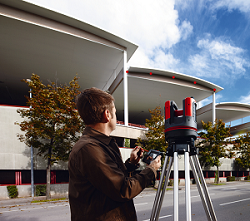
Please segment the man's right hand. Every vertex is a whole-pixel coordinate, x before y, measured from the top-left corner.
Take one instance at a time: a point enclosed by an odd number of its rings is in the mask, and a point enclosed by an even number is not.
[[[161,156],[160,154],[157,158],[150,163],[150,166],[153,167],[156,171],[160,168],[161,164]]]

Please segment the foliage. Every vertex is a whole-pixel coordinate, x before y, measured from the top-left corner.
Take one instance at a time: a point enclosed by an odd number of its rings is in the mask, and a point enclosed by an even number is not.
[[[245,179],[246,180],[250,180],[250,176],[246,176]]]
[[[46,185],[45,184],[43,185],[36,185],[35,188],[35,192],[36,190],[35,195],[38,196],[45,196],[46,194]]]
[[[199,160],[201,164],[201,166],[205,167],[209,166],[210,167],[216,166],[218,174],[219,174],[219,166],[221,165],[220,158],[231,158],[234,156],[234,152],[232,150],[228,145],[231,141],[227,141],[226,138],[228,138],[231,136],[230,132],[230,128],[225,126],[225,123],[221,120],[216,120],[214,126],[211,122],[205,123],[202,120],[202,126],[204,131],[206,132],[200,132],[199,135],[203,140],[201,141],[196,145],[199,150],[199,156],[200,154]],[[219,176],[217,176],[217,183],[219,183]]]
[[[79,115],[75,108],[75,103],[74,99],[79,92],[78,78],[76,77],[71,81],[69,82],[69,86],[65,85],[58,86],[56,82],[52,82],[46,86],[40,81],[40,77],[32,73],[31,80],[22,80],[30,86],[30,91],[32,98],[27,97],[27,105],[31,107],[28,109],[20,109],[17,111],[24,120],[20,123],[16,123],[26,135],[18,134],[19,140],[30,147],[32,146],[38,150],[38,154],[48,160],[47,165],[47,198],[49,198],[48,194],[50,185],[50,168],[52,164],[60,160],[67,161],[72,148],[74,144],[78,139],[83,129],[83,123],[79,116]]]
[[[235,162],[237,166],[244,169],[246,168],[250,168],[250,132],[247,132],[247,133],[243,135],[238,137],[239,138],[235,140],[235,145],[234,145],[236,152],[238,155],[239,156],[235,158]]]
[[[146,120],[145,126],[148,128],[148,132],[145,134],[147,138],[146,140],[142,140],[141,138],[138,138],[137,143],[137,145],[139,145],[146,149],[147,150],[154,149],[158,150],[162,152],[166,152],[167,146],[165,139],[164,128],[165,130],[164,116],[162,115],[161,106],[160,108],[159,106],[154,109],[149,111],[151,115],[151,118]]]
[[[235,176],[228,176],[227,178],[227,182],[234,181],[235,181]]]
[[[10,198],[16,198],[18,195],[18,190],[16,186],[14,185],[10,186],[7,186],[8,193]]]
[[[168,186],[173,186],[174,184],[174,180],[172,179],[170,179],[168,183]]]
[[[124,146],[128,148],[130,148],[130,139],[129,138],[125,138]]]

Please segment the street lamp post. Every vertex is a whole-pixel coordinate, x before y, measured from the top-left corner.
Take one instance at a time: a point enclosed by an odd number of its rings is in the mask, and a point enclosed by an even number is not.
[[[31,152],[30,150],[31,158],[31,194],[33,198],[34,196],[34,173],[33,158],[33,147],[31,144]],[[32,90],[30,87],[30,100],[32,97]],[[28,79],[26,80],[29,82],[32,80]],[[30,104],[30,111],[32,107]],[[32,140],[32,137],[31,138]]]

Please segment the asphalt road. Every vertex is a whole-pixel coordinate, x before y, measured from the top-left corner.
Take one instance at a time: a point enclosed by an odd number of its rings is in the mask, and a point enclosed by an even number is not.
[[[215,186],[210,186],[208,189],[214,208],[218,221],[250,221],[250,182],[234,182],[232,183],[227,183],[227,185]],[[146,221],[150,219],[152,209],[155,196],[155,193],[151,192],[152,193],[142,193],[141,195],[137,196],[134,202],[136,207],[138,219],[140,221]],[[205,214],[199,194],[196,187],[192,185],[191,190],[191,207],[192,221],[203,221],[207,220],[206,214]],[[174,220],[173,213],[173,191],[167,191],[164,200],[159,218],[159,220],[163,220],[170,221]],[[179,220],[181,221],[185,220],[186,215],[185,206],[185,188],[183,187],[179,192]]]
[[[226,185],[209,187],[209,191],[218,221],[250,221],[250,182],[233,182]],[[6,205],[0,208],[0,221],[70,221],[70,212],[68,202],[69,201],[66,200],[62,201],[41,203],[24,203],[21,205]],[[144,221],[149,220],[156,193],[156,190],[146,190],[134,199],[135,206],[137,211],[138,221]],[[192,185],[191,190],[192,212],[192,221],[203,221],[207,220],[196,186]],[[166,191],[166,193],[161,211],[159,220],[163,220],[169,221],[173,220],[173,191]],[[185,189],[183,186],[179,193],[179,220],[181,221],[185,220]]]

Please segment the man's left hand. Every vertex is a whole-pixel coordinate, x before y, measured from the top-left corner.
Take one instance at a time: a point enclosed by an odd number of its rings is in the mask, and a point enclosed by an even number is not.
[[[140,160],[143,156],[144,149],[139,146],[136,146],[132,151],[130,157],[130,162],[134,164],[138,164]]]

